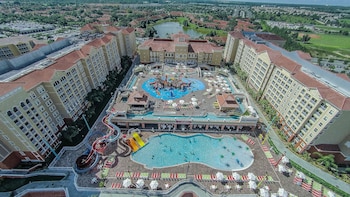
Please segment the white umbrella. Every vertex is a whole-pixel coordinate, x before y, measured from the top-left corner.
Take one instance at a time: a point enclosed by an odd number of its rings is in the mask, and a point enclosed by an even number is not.
[[[153,190],[157,189],[158,185],[159,185],[157,181],[156,180],[152,180],[150,183],[150,188]]]
[[[207,92],[211,92],[213,90],[209,88],[210,89],[206,89]]]
[[[252,173],[248,173],[248,179],[251,181],[255,181],[256,180],[256,176]]]
[[[235,188],[238,190],[240,190],[242,187],[238,184],[236,184]]]
[[[165,189],[167,189],[171,186],[167,183],[163,186],[165,186]]]
[[[179,100],[179,102],[182,106],[185,102],[184,100]]]
[[[225,177],[224,176],[222,172],[217,172],[216,175],[216,180],[219,181],[223,181]]]
[[[336,197],[335,193],[331,191],[328,191],[327,193],[328,197]]]
[[[131,186],[131,180],[128,178],[124,180],[123,183],[123,187],[127,188]]]
[[[227,191],[231,190],[231,186],[229,185],[225,185],[224,187],[225,191]]]
[[[141,187],[142,189],[145,183],[143,179],[138,179],[136,182],[136,188],[140,189]]]
[[[268,190],[264,189],[265,188],[260,188],[260,196],[263,197],[269,197],[269,193]]]
[[[283,156],[281,160],[281,162],[285,164],[290,162],[289,159],[285,156]]]
[[[92,177],[91,183],[94,184],[98,182],[98,180],[95,176],[93,179]]]
[[[303,173],[299,171],[298,172],[297,170],[296,175],[298,178],[305,179],[306,178],[304,173]]]
[[[173,102],[172,107],[176,108],[177,107],[177,103],[174,103]]]
[[[241,176],[236,172],[233,172],[232,175],[235,181],[240,181],[241,180]]]
[[[198,99],[194,97],[193,98],[192,96],[191,101],[196,102]]]
[[[288,197],[288,192],[283,189],[285,188],[279,188],[278,191],[278,196],[283,197]]]
[[[249,188],[252,189],[256,189],[257,187],[256,182],[254,181],[249,181],[248,184],[249,184]]]
[[[211,185],[210,188],[212,190],[216,190],[217,188],[217,186],[215,185]]]
[[[192,102],[192,104],[194,107],[198,106],[198,103],[196,102]]]
[[[138,87],[134,86],[132,88],[134,91],[138,89],[136,88]]]
[[[173,100],[168,100],[167,102],[168,104],[172,104],[173,102]]]
[[[216,89],[216,92],[220,92],[221,90],[220,89]]]
[[[278,166],[278,171],[281,173],[286,172],[286,170],[284,166],[280,164]]]

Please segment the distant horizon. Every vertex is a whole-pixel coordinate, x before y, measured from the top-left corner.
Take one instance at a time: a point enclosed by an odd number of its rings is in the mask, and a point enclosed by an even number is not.
[[[292,0],[294,1],[286,0],[225,0],[223,1],[236,2],[240,2],[259,3],[284,4],[294,4],[311,5],[336,6],[342,6],[349,7],[350,5],[350,0],[306,0],[308,1],[302,0]]]

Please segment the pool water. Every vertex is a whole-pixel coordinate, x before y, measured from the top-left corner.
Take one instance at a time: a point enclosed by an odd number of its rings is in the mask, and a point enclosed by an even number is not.
[[[199,134],[188,136],[182,136],[171,134],[161,134],[163,135],[154,136],[150,138],[147,144],[136,152],[132,154],[132,160],[143,165],[147,168],[151,169],[156,168],[164,168],[189,163],[199,163],[215,169],[229,171],[233,170],[236,171],[243,170],[252,165],[254,158],[252,151],[245,143],[235,138],[226,136],[219,138],[214,138],[203,134]]]
[[[156,78],[150,78],[142,84],[142,88],[152,96],[158,99],[168,100],[177,99],[182,97],[188,94],[196,91],[203,90],[205,89],[205,85],[202,81],[192,78],[184,78],[183,77],[182,82],[187,83],[191,83],[191,86],[183,89],[173,88],[160,88],[157,93],[157,90],[153,88],[153,84],[152,86],[151,83],[156,81]]]

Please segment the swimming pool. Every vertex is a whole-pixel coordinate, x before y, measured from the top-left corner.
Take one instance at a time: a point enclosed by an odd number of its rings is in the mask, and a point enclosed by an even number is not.
[[[191,83],[190,87],[184,88],[185,89],[171,88],[161,88],[157,90],[150,84],[156,81],[156,78],[150,78],[142,84],[142,88],[152,96],[158,99],[168,100],[181,98],[182,97],[186,95],[195,91],[203,90],[205,89],[205,85],[202,81],[192,78],[184,78],[183,77],[182,82],[187,83]]]
[[[233,170],[236,171],[243,170],[252,165],[254,158],[252,151],[245,143],[235,138],[226,136],[219,138],[214,138],[203,134],[199,134],[188,136],[181,136],[169,133],[151,137],[146,145],[131,155],[132,160],[143,165],[147,168],[163,168],[189,163],[199,163],[215,169],[229,171]]]

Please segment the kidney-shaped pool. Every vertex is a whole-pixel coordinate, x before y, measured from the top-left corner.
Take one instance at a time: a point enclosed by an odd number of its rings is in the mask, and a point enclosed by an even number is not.
[[[155,168],[163,168],[189,163],[199,163],[215,169],[229,171],[233,170],[236,171],[243,170],[251,166],[254,160],[254,157],[252,152],[248,145],[241,141],[233,137],[223,136],[225,137],[215,138],[203,134],[199,134],[187,136],[181,136],[167,133],[151,137],[146,145],[136,152],[132,154],[132,160],[145,166],[145,167],[150,169]]]

